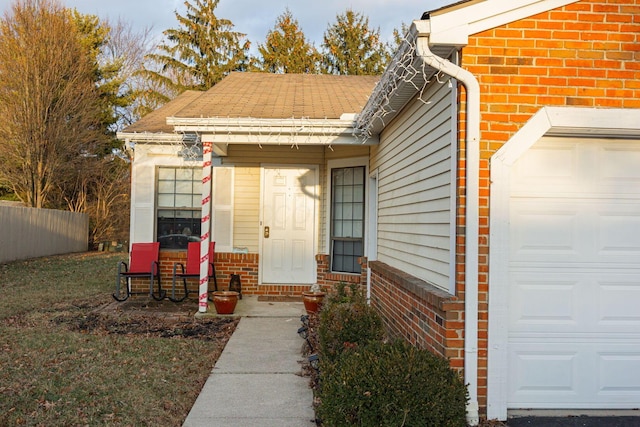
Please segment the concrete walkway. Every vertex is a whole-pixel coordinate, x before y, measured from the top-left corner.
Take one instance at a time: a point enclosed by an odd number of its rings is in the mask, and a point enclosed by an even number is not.
[[[276,427],[310,427],[315,425],[312,404],[313,397],[308,378],[301,376],[302,346],[304,342],[296,333],[301,324],[300,317],[304,312],[303,302],[259,302],[255,296],[245,296],[238,303],[234,316],[241,316],[241,320],[218,360],[184,423],[184,427],[248,426]]]

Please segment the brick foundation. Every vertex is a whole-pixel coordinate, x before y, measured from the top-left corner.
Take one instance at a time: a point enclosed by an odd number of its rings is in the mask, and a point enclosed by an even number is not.
[[[464,304],[454,296],[410,275],[379,261],[373,261],[368,264],[371,271],[371,303],[381,313],[387,329],[392,336],[404,339],[419,348],[430,350],[434,353],[448,358],[452,367],[459,369],[463,368],[464,328],[463,314]]]
[[[280,284],[258,285],[259,258],[258,254],[252,253],[247,254],[227,253],[216,253],[214,262],[216,270],[216,276],[219,291],[228,289],[231,274],[239,274],[242,286],[242,293],[248,295],[283,296],[299,296],[304,291],[308,289],[310,285]],[[341,282],[350,283],[366,283],[366,258],[361,258],[360,262],[364,267],[361,274],[349,274],[333,273],[329,271],[330,264],[328,255],[320,254],[315,257],[317,264],[317,283],[329,290],[336,284]],[[171,291],[173,266],[175,262],[186,263],[186,251],[168,250],[160,250],[160,263],[161,281],[163,289]],[[134,279],[132,287],[132,292],[144,294],[148,293],[149,285],[147,280]],[[198,279],[188,279],[187,285],[189,290],[195,296],[198,291]],[[176,297],[181,296],[182,283],[176,286]],[[213,283],[209,283],[209,289],[213,291]]]

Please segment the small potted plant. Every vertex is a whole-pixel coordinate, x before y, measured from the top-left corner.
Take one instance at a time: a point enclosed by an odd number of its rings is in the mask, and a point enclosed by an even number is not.
[[[321,308],[325,297],[327,293],[323,291],[318,284],[313,284],[308,291],[302,291],[303,302],[306,310],[308,314],[317,314]]]

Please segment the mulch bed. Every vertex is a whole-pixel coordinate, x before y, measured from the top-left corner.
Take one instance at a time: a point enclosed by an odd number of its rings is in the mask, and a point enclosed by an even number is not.
[[[197,320],[194,316],[197,311],[197,302],[187,300],[180,303],[174,303],[166,300],[158,301],[146,298],[131,298],[124,302],[113,302],[93,308],[87,311],[64,311],[51,319],[52,323],[64,326],[70,330],[85,333],[103,335],[107,334],[130,335],[142,335],[148,337],[177,338],[186,338],[210,341],[223,339],[226,341],[233,332],[238,322],[238,318],[228,317],[216,317]]]

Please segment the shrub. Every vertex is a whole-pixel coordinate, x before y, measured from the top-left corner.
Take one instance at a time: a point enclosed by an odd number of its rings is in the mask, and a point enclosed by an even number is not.
[[[383,340],[385,335],[383,323],[378,313],[368,304],[361,290],[355,284],[348,292],[345,285],[341,284],[336,289],[336,293],[330,296],[320,313],[318,329],[318,336],[320,353],[322,358],[333,359],[346,348],[363,345],[369,342]]]
[[[333,360],[320,359],[321,382],[318,393],[320,404],[317,410],[317,415],[324,425],[333,427],[348,426],[422,426],[447,427],[466,426],[465,411],[467,391],[458,373],[452,370],[446,360],[427,351],[418,349],[404,342],[393,343],[371,342],[366,346],[344,351]]]

